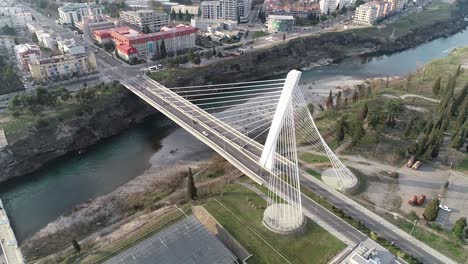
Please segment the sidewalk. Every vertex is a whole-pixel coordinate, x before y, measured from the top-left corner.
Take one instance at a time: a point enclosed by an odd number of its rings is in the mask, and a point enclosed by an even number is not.
[[[3,204],[0,199],[0,245],[5,255],[6,261],[7,264],[20,264],[25,263],[21,252],[18,246],[14,233],[12,229],[7,215],[4,208]]]

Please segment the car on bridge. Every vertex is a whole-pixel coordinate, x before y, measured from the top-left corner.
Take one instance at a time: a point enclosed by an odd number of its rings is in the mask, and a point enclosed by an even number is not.
[[[205,131],[202,131],[202,134],[207,137],[209,136],[209,133]]]

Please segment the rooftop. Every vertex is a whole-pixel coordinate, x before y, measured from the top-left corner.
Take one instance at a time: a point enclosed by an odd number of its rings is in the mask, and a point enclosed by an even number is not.
[[[196,263],[213,264],[231,264],[238,263],[236,257],[215,237],[208,232],[195,216],[190,216],[170,226],[158,233],[118,255],[105,262],[105,264],[151,264],[155,263],[176,264],[192,264]]]
[[[67,3],[57,9],[59,9],[59,11],[69,12],[67,11],[74,11],[79,9],[92,8],[101,8],[103,7],[94,3]]]

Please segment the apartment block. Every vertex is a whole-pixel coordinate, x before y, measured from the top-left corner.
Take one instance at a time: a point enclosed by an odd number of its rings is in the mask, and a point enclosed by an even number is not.
[[[169,24],[169,15],[164,13],[158,13],[151,10],[139,10],[135,11],[120,11],[120,17],[123,21],[124,24],[134,29],[134,30],[143,31],[147,26],[151,32],[157,32],[163,27]]]
[[[65,25],[69,25],[77,23],[81,21],[83,17],[88,16],[91,14],[98,15],[102,15],[102,11],[103,7],[99,5],[92,3],[68,3],[58,8],[59,14],[59,22]]]
[[[201,3],[202,19],[216,19],[231,20],[236,21],[240,18],[247,18],[251,10],[251,6],[252,4],[251,0],[221,0],[217,1],[204,1]]]
[[[28,66],[33,80],[37,82],[52,82],[86,75],[96,71],[97,67],[96,59],[94,53],[88,53],[90,54],[70,55],[64,55],[41,59],[37,58],[30,62]]]
[[[377,3],[369,2],[371,3],[367,3],[363,4],[356,8],[354,20],[354,23],[358,24],[367,25],[373,25],[377,19],[379,14],[380,4],[375,4]]]
[[[65,39],[63,40],[57,41],[57,45],[59,50],[65,55],[65,54],[76,55],[85,53],[85,47],[82,45],[77,45],[74,39]]]
[[[57,42],[63,39],[62,38],[60,35],[59,35],[50,30],[40,30],[42,31],[37,31],[36,34],[40,46],[53,50],[57,48]]]
[[[25,71],[29,71],[29,67],[28,64],[32,61],[41,56],[40,52],[40,48],[37,45],[33,44],[21,44],[15,46],[14,49],[16,60],[17,58],[19,68]]]

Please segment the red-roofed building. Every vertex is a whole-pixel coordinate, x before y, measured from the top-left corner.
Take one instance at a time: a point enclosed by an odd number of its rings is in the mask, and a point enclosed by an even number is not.
[[[125,44],[122,44],[117,46],[117,52],[120,57],[121,58],[131,62],[132,58],[137,58],[138,56],[138,52],[136,48],[129,46]]]
[[[164,28],[163,31],[147,34],[136,31],[128,27],[123,27],[112,29],[95,31],[94,35],[96,40],[101,43],[104,39],[109,39],[113,41],[117,47],[124,45],[123,47],[131,47],[136,49],[138,58],[145,60],[156,56],[162,41],[164,38],[167,54],[185,51],[191,48],[195,47],[195,41],[197,29],[193,27],[184,25],[179,25],[173,28]],[[118,52],[132,52],[130,48],[125,50],[118,50]],[[126,54],[130,56],[134,54]]]

